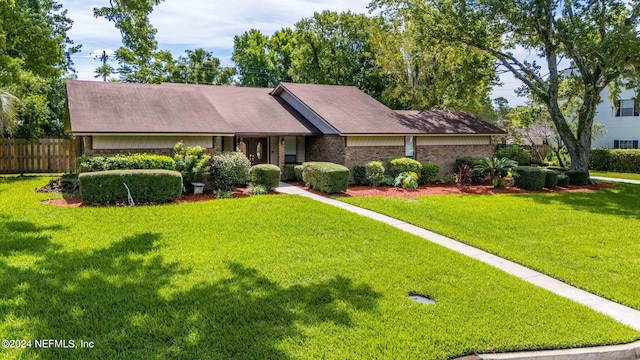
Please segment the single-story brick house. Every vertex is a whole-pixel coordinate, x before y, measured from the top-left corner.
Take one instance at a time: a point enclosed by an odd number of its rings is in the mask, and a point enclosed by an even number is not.
[[[85,155],[91,155],[136,152],[149,152],[171,154],[174,144],[181,140],[188,146],[200,145],[212,152],[240,150],[246,154],[253,163],[270,163],[282,167],[287,163],[300,163],[306,161],[327,161],[342,164],[350,168],[374,160],[382,160],[398,157],[411,157],[419,161],[429,161],[439,164],[443,175],[453,173],[455,159],[464,156],[492,156],[494,149],[491,137],[505,134],[502,130],[466,113],[455,111],[393,111],[355,87],[341,86],[280,83],[274,89],[203,85],[112,83],[70,80],[66,82],[68,98],[65,131],[81,138]]]

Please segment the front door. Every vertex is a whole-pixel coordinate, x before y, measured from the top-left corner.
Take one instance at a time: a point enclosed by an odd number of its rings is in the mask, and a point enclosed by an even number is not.
[[[244,139],[246,146],[247,156],[251,163],[251,165],[262,164],[268,163],[268,150],[267,146],[268,142],[268,138],[246,138]]]

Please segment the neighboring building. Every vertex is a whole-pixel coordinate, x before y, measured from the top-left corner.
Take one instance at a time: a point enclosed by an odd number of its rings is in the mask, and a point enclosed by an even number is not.
[[[464,156],[492,156],[494,149],[491,137],[505,135],[502,130],[466,113],[454,111],[393,111],[355,87],[282,83],[273,89],[199,85],[112,83],[68,80],[67,85],[67,117],[65,123],[65,131],[82,138],[83,154],[90,155],[135,152],[148,152],[172,154],[175,143],[181,140],[188,146],[200,145],[212,152],[240,150],[254,163],[270,163],[282,167],[287,163],[301,163],[307,161],[327,161],[342,164],[350,168],[374,160],[384,160],[397,157],[410,157],[420,161],[430,161],[439,164],[443,175],[453,173],[456,158]]]
[[[619,97],[613,104],[609,99],[609,90],[605,89],[601,94],[603,101],[597,107],[594,122],[602,124],[604,128],[604,133],[596,138],[592,143],[592,148],[632,148],[637,149],[640,138],[640,103],[635,99],[637,95],[633,90],[621,89]]]

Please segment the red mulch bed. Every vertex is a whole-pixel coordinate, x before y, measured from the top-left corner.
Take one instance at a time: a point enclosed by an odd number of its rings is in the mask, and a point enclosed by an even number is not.
[[[475,194],[479,195],[502,194],[552,193],[573,192],[586,192],[615,187],[613,184],[599,183],[594,185],[580,186],[571,186],[567,188],[558,187],[554,189],[545,189],[541,191],[530,191],[512,187],[500,189],[494,189],[492,185],[474,185],[470,186],[466,189],[461,189],[454,185],[424,185],[415,190],[405,190],[389,187],[350,186],[345,193],[330,195],[338,197],[381,196],[407,198],[413,198],[419,196],[456,194]],[[59,199],[55,199],[44,201],[43,203],[60,206],[78,207],[83,206],[80,196],[74,196]],[[172,204],[205,201],[215,199],[214,194],[210,193],[206,193],[197,195],[191,194],[185,194],[179,199],[169,203]],[[232,194],[232,198],[238,198],[251,196],[246,188],[238,188]],[[327,196],[327,194],[312,190],[300,183],[291,182],[291,184],[320,195]]]

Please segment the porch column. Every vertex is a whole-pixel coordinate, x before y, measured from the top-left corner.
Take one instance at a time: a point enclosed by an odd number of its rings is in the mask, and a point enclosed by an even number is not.
[[[279,136],[278,139],[278,165],[280,169],[284,169],[285,159],[285,143],[284,136]]]

